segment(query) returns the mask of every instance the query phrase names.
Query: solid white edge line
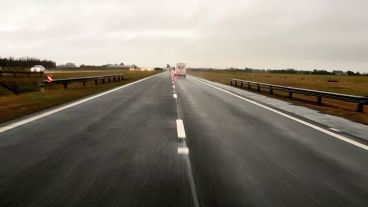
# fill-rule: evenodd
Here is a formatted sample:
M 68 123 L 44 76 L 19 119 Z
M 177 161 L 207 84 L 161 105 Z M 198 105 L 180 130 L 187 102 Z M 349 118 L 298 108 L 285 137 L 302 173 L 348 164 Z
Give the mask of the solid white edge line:
M 209 86 L 226 93 L 234 96 L 238 98 L 258 106 L 273 112 L 290 119 L 317 130 L 324 133 L 341 140 L 366 150 L 368 150 L 368 146 L 340 135 L 322 128 L 302 120 L 284 113 L 264 105 L 259 103 L 243 97 L 226 90 L 210 84 L 201 80 L 197 78 L 192 77 L 193 79 L 198 81 L 205 85 Z
M 136 81 L 107 91 L 97 94 L 81 100 L 74 102 L 71 103 L 61 107 L 56 108 L 28 118 L 10 124 L 2 127 L 0 129 L 0 133 L 2 133 L 6 131 L 17 127 L 31 122 L 42 118 L 61 111 L 66 109 L 80 104 L 97 98 L 104 95 L 108 94 L 121 89 L 135 84 L 151 78 L 161 74 L 160 72 L 159 74 L 153 75 Z
M 185 130 L 184 127 L 183 120 L 179 119 L 176 120 L 177 128 L 177 134 L 178 138 L 184 139 L 185 138 L 186 138 Z

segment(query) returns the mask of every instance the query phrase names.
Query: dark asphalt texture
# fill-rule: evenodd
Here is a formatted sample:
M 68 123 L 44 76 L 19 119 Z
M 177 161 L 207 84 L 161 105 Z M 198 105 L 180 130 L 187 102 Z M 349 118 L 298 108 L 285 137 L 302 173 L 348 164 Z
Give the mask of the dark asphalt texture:
M 194 187 L 200 206 L 368 206 L 368 152 L 362 149 L 250 103 L 205 85 L 190 77 L 176 79 L 177 104 L 173 96 L 173 90 L 169 73 L 165 72 L 154 77 L 10 130 L 0 133 L 0 206 L 143 206 L 194 206 L 191 181 L 191 173 L 194 179 Z M 189 154 L 189 162 L 192 173 L 188 172 L 187 155 L 177 154 L 177 148 L 184 143 L 177 138 L 176 120 L 179 114 L 184 123 Z

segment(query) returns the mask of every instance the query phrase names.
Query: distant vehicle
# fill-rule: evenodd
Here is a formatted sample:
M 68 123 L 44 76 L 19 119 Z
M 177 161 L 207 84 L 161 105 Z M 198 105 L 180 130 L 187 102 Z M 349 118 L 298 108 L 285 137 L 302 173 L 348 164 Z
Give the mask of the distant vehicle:
M 176 76 L 182 76 L 186 77 L 186 64 L 184 63 L 177 63 L 175 67 L 174 74 Z
M 44 72 L 46 69 L 41 65 L 37 65 L 33 66 L 30 70 L 32 72 Z

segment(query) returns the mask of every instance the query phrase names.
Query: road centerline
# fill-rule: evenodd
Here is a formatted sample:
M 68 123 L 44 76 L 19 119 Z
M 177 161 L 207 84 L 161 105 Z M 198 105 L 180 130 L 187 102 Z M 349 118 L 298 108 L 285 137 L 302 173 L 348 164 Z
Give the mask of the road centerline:
M 177 149 L 177 154 L 183 156 L 184 156 L 185 161 L 187 168 L 187 172 L 188 178 L 190 185 L 193 202 L 195 207 L 200 207 L 199 203 L 196 186 L 194 180 L 193 172 L 190 159 L 189 156 L 189 149 L 185 140 L 186 137 L 184 125 L 183 121 L 181 117 L 181 110 L 179 105 L 179 101 L 177 98 L 177 94 L 175 88 L 175 84 L 173 80 L 173 89 L 175 101 L 177 112 L 177 117 L 176 121 L 177 127 L 177 134 L 178 138 L 182 141 Z
M 185 130 L 184 127 L 183 120 L 179 119 L 176 120 L 177 128 L 177 132 L 178 138 L 182 138 L 182 139 L 186 138 Z
M 178 154 L 189 154 L 189 150 L 188 147 L 178 147 Z

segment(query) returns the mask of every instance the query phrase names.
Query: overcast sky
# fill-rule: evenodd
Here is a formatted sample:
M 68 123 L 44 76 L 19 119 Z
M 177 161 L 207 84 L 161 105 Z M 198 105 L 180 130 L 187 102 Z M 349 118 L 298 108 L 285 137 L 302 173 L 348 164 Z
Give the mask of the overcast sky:
M 314 69 L 315 68 L 331 70 L 338 69 L 368 72 L 368 0 L 182 0 L 178 1 L 172 0 L 0 0 L 0 56 L 30 56 L 55 60 L 59 65 L 69 61 L 78 64 L 94 64 L 117 63 L 136 64 L 140 66 L 163 66 L 167 63 L 185 62 L 191 67 L 215 67 L 220 68 L 233 67 Z

